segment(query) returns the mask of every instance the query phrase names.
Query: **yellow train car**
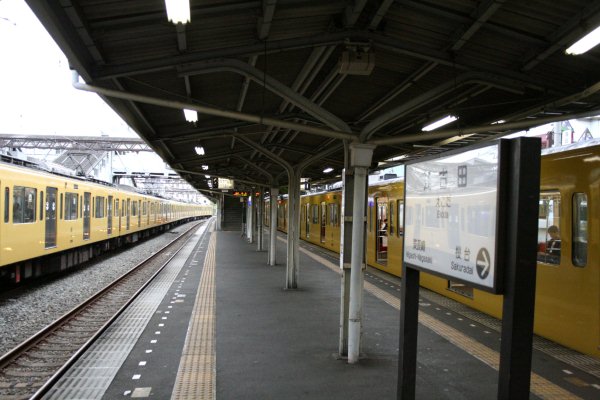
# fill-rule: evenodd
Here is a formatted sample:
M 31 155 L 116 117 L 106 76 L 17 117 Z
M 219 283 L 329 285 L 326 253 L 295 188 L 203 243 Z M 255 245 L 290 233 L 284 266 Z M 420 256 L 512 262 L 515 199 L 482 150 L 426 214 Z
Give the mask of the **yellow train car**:
M 536 334 L 588 355 L 600 357 L 600 206 L 600 144 L 542 155 L 541 190 L 538 223 L 538 257 L 534 330 Z M 367 220 L 367 264 L 393 275 L 401 276 L 404 216 L 403 179 L 394 179 L 370 185 L 368 193 Z M 301 239 L 339 253 L 339 223 L 341 191 L 303 195 L 301 201 Z M 478 290 L 461 283 L 452 281 L 421 272 L 422 286 L 500 319 L 502 308 L 502 297 Z M 331 224 L 334 213 L 338 215 L 337 224 Z
M 340 242 L 340 218 L 341 192 L 331 192 L 301 196 L 300 237 L 302 239 L 326 248 L 330 250 L 339 252 Z
M 62 270 L 86 261 L 105 250 L 119 246 L 123 243 L 133 242 L 171 224 L 212 214 L 212 207 L 186 204 L 145 195 L 131 190 L 123 190 L 110 185 L 57 175 L 30 168 L 0 162 L 0 187 L 3 191 L 0 200 L 0 283 L 18 283 L 24 279 Z

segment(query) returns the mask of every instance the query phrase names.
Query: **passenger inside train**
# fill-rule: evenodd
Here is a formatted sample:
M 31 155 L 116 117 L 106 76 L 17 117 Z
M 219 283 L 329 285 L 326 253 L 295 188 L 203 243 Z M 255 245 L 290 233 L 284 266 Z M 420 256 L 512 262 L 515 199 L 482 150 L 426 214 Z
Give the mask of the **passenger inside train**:
M 547 239 L 545 243 L 544 242 L 540 243 L 538 250 L 538 261 L 553 264 L 560 264 L 561 242 L 559 229 L 557 225 L 552 225 L 546 230 L 546 235 Z
M 546 249 L 546 253 L 552 255 L 556 256 L 560 256 L 561 245 L 561 241 L 559 231 L 557 225 L 552 225 L 548 228 L 547 233 L 550 238 L 547 242 Z

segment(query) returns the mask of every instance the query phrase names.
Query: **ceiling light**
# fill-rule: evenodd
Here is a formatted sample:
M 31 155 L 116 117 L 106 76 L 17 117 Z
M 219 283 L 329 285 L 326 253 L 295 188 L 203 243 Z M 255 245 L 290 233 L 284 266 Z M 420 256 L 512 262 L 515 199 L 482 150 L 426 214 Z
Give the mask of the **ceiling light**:
M 208 170 L 209 169 L 208 165 L 202 165 L 202 169 L 204 170 Z
M 195 152 L 199 155 L 205 155 L 205 151 L 203 147 L 201 146 L 196 146 L 195 148 Z
M 436 129 L 440 127 L 455 121 L 459 118 L 457 117 L 452 115 L 448 115 L 443 118 L 432 123 L 422 128 L 422 131 L 431 131 Z
M 506 122 L 505 120 L 501 119 L 499 120 L 491 123 L 494 124 L 502 124 Z
M 333 168 L 329 167 L 325 169 L 324 168 L 323 173 L 329 173 L 333 171 Z
M 168 20 L 176 24 L 179 23 L 185 24 L 191 21 L 189 0 L 165 0 L 167 14 Z
M 205 175 L 206 180 L 207 179 L 210 179 L 210 175 Z
M 198 118 L 198 114 L 197 111 L 188 109 L 185 109 L 183 110 L 186 121 L 191 122 L 197 122 Z
M 583 54 L 592 48 L 600 43 L 600 26 L 595 29 L 586 35 L 564 51 L 568 54 L 575 55 Z

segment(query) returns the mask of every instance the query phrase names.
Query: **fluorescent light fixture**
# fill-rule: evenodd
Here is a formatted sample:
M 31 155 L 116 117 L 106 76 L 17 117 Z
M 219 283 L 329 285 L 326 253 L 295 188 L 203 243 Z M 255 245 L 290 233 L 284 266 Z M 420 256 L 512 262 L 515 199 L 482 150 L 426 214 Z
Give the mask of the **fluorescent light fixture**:
M 502 124 L 506 122 L 505 120 L 501 119 L 499 120 L 491 123 L 493 124 L 491 125 L 496 124 Z
M 165 0 L 166 9 L 168 18 L 168 20 L 176 24 L 179 23 L 185 24 L 191 21 L 190 12 L 190 7 L 189 0 Z
M 443 118 L 432 123 L 422 128 L 422 131 L 431 131 L 436 129 L 440 127 L 455 121 L 459 118 L 457 117 L 452 115 L 448 115 Z
M 185 109 L 183 110 L 186 121 L 191 122 L 197 122 L 198 118 L 198 114 L 197 111 L 188 109 Z
M 195 148 L 195 152 L 199 155 L 205 155 L 205 151 L 203 147 L 201 146 L 196 146 Z
M 324 168 L 323 173 L 329 173 L 333 171 L 333 168 L 329 167 L 325 169 Z
M 390 162 L 399 161 L 407 157 L 407 154 L 402 154 L 404 155 L 401 155 L 384 160 L 386 162 Z M 382 165 L 386 163 L 381 163 Z
M 210 175 L 205 175 L 206 180 L 207 179 L 210 179 Z
M 583 54 L 600 43 L 600 26 L 595 29 L 576 42 L 564 51 L 568 54 L 575 55 Z
M 208 170 L 209 169 L 208 165 L 202 165 L 202 170 Z

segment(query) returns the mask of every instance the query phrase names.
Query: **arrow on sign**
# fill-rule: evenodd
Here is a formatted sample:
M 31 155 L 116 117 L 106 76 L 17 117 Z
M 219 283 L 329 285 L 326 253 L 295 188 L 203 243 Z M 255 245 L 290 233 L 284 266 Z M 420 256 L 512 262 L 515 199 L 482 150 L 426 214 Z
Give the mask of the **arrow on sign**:
M 478 274 L 481 279 L 485 279 L 488 275 L 490 271 L 491 264 L 489 260 L 490 259 L 488 250 L 485 248 L 481 248 L 477 255 L 476 262 L 477 270 Z

